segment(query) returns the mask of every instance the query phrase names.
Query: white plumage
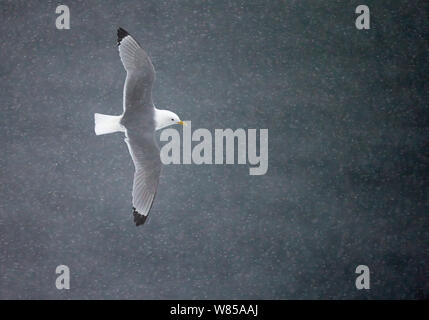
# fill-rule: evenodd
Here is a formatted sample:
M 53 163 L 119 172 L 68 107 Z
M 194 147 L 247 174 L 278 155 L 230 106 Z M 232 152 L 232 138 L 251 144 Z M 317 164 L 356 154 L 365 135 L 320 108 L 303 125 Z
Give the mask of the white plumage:
M 123 113 L 117 116 L 98 114 L 94 115 L 96 136 L 116 132 L 125 132 L 125 139 L 135 167 L 132 196 L 133 200 L 133 213 L 136 226 L 144 223 L 152 206 L 156 193 L 161 170 L 161 165 L 158 146 L 154 139 L 154 131 L 175 124 L 184 124 L 176 114 L 167 110 L 160 110 L 155 107 L 152 100 L 152 88 L 155 77 L 155 70 L 148 55 L 130 34 L 120 27 L 117 33 L 120 58 L 127 73 L 123 94 Z

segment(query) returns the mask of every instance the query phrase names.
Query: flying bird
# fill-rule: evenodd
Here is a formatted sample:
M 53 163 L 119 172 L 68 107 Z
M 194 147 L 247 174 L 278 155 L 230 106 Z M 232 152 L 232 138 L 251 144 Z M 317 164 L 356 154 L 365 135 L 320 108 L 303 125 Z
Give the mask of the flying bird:
M 123 114 L 116 116 L 94 113 L 96 135 L 100 135 L 117 132 L 124 132 L 127 145 L 135 167 L 132 196 L 134 222 L 138 226 L 144 224 L 151 208 L 156 194 L 161 170 L 161 164 L 159 150 L 154 133 L 157 130 L 176 124 L 185 125 L 175 113 L 170 111 L 157 109 L 152 101 L 152 88 L 155 77 L 155 70 L 148 55 L 139 44 L 126 30 L 119 28 L 117 32 L 119 53 L 122 63 L 127 73 L 123 91 Z

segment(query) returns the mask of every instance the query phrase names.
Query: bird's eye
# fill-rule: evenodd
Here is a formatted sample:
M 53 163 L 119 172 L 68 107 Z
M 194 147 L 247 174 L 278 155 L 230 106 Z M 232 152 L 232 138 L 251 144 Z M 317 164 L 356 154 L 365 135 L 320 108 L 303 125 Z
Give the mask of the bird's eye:
M 174 121 L 174 119 L 170 119 L 173 121 Z

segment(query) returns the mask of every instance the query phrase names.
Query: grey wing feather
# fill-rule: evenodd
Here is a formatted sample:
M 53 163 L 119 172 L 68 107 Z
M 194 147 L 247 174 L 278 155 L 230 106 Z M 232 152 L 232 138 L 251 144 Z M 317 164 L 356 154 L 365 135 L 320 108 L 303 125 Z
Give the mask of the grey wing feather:
M 132 195 L 133 197 L 133 205 L 138 214 L 145 216 L 147 216 L 152 206 L 156 194 L 161 170 L 161 163 L 159 155 L 159 150 L 155 142 L 152 134 L 148 134 L 144 136 L 132 137 L 128 132 L 125 141 L 128 145 L 129 151 L 134 162 L 135 170 Z
M 142 106 L 152 107 L 152 86 L 155 79 L 155 70 L 149 57 L 146 53 L 132 36 L 128 34 L 125 30 L 120 28 L 118 31 L 118 40 L 119 54 L 124 67 L 127 73 L 124 89 L 124 111 L 130 108 Z

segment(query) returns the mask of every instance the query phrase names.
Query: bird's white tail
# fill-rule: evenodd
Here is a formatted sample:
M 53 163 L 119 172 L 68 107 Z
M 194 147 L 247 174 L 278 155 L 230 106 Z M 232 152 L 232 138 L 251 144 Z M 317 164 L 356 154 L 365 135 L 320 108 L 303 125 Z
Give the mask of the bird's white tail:
M 122 116 L 113 116 L 96 113 L 94 114 L 95 126 L 95 131 L 96 135 L 100 135 L 117 132 L 120 131 L 124 131 L 124 130 L 120 123 Z

